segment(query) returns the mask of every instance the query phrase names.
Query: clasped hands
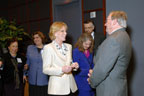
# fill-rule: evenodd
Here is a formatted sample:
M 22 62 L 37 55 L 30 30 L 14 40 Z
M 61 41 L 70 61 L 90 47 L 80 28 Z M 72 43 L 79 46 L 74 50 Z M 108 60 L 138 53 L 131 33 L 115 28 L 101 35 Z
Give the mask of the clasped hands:
M 88 75 L 89 78 L 87 80 L 90 85 L 90 78 L 92 74 L 93 70 L 91 69 L 90 68 Z
M 67 74 L 69 73 L 74 69 L 78 69 L 79 67 L 78 63 L 76 62 L 72 63 L 71 65 L 67 65 L 62 67 L 62 71 Z

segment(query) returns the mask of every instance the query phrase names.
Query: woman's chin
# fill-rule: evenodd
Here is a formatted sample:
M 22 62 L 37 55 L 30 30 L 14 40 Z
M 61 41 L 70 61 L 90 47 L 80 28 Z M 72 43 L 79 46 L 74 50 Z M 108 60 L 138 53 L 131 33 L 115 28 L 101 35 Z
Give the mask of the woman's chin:
M 61 40 L 64 41 L 66 41 L 66 39 Z

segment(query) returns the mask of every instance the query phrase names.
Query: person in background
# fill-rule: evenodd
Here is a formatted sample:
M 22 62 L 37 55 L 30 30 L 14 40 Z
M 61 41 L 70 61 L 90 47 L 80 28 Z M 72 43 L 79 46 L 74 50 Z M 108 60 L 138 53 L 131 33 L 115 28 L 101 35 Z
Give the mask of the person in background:
M 107 18 L 107 22 L 105 23 L 106 29 L 107 32 L 109 36 L 106 39 L 100 46 L 97 52 L 94 63 L 95 63 L 95 65 L 93 69 L 93 72 L 89 72 L 89 74 L 87 74 L 91 77 L 88 80 L 93 88 L 96 88 L 96 96 L 128 96 L 127 87 L 127 75 L 126 75 L 131 55 L 131 51 L 132 47 L 131 46 L 131 42 L 127 32 L 126 33 L 125 29 L 127 26 L 127 16 L 125 12 L 121 11 L 111 11 Z
M 78 88 L 78 96 L 94 96 L 94 91 L 89 84 L 87 80 L 89 71 L 92 71 L 94 65 L 93 62 L 93 47 L 94 43 L 93 39 L 91 35 L 87 33 L 83 33 L 79 38 L 75 45 L 75 49 L 73 51 L 73 60 L 74 62 L 78 62 L 79 66 L 79 70 L 76 72 L 75 73 L 75 78 Z
M 42 53 L 43 61 L 43 72 L 51 77 L 49 79 L 48 90 L 48 94 L 50 94 L 52 96 L 76 96 L 72 93 L 74 93 L 78 90 L 77 89 L 76 83 L 72 74 L 72 70 L 74 69 L 78 69 L 78 63 L 72 63 L 72 46 L 69 44 L 63 42 L 66 40 L 67 31 L 66 33 L 67 27 L 67 25 L 63 22 L 54 22 L 50 27 L 50 29 L 49 36 L 52 41 L 51 43 L 46 45 L 44 48 L 43 55 Z
M 85 21 L 84 22 L 84 32 L 85 32 L 89 34 L 91 34 L 91 35 L 94 40 L 95 35 L 93 34 L 95 34 L 94 30 L 95 28 L 94 24 L 92 20 L 87 20 Z
M 85 21 L 84 22 L 84 32 L 90 34 L 91 34 L 92 38 L 93 36 L 94 42 L 94 46 L 93 51 L 94 49 L 94 55 L 96 55 L 96 52 L 100 44 L 104 41 L 105 37 L 105 35 L 101 33 L 101 35 L 99 31 L 99 33 L 94 31 L 96 30 L 94 29 L 96 29 L 94 24 L 92 20 L 87 20 Z
M 3 96 L 3 90 L 4 92 L 3 87 L 3 82 L 2 73 L 3 67 L 2 56 L 3 54 L 1 46 L 0 47 L 0 96 Z
M 24 76 L 23 69 L 24 71 L 24 66 L 26 63 L 26 58 L 22 55 L 18 53 L 18 40 L 16 38 L 13 38 L 9 39 L 7 43 L 8 49 L 8 53 L 5 53 L 3 56 L 3 71 L 4 87 L 4 96 L 23 96 L 24 94 L 24 82 L 23 84 L 24 80 L 26 80 L 26 76 Z
M 47 93 L 48 79 L 48 75 L 43 74 L 42 69 L 43 64 L 42 57 L 43 48 L 46 41 L 45 35 L 42 32 L 38 31 L 34 33 L 33 33 L 32 37 L 33 39 L 34 45 L 30 45 L 28 46 L 26 55 L 27 59 L 27 66 L 24 67 L 27 69 L 28 69 L 28 74 L 29 90 L 29 96 L 48 96 Z

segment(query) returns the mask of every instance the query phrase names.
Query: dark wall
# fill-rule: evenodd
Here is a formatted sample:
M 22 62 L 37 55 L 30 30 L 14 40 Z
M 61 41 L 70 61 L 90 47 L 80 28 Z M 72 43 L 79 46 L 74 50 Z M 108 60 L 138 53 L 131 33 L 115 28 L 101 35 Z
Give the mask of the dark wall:
M 144 96 L 144 51 L 143 53 L 144 47 L 144 43 L 143 45 L 144 38 L 144 34 L 143 30 L 144 26 L 144 21 L 143 16 L 144 18 L 144 11 L 143 13 L 144 5 L 143 7 L 144 1 L 142 0 L 106 0 L 107 2 L 106 1 L 107 16 L 109 12 L 113 10 L 122 10 L 126 12 L 128 16 L 128 26 L 127 30 L 130 35 L 132 43 L 133 49 L 133 55 L 129 66 L 128 73 L 129 92 L 129 96 Z
M 0 4 L 0 17 L 4 17 L 5 18 L 9 21 L 14 20 L 16 21 L 17 25 L 19 25 L 23 27 L 25 32 L 29 33 L 30 35 L 34 32 L 36 31 L 40 31 L 44 33 L 47 37 L 48 38 L 48 42 L 50 41 L 48 36 L 49 28 L 51 22 L 50 17 L 50 0 L 2 0 L 2 2 Z M 25 53 L 28 45 L 32 43 L 32 42 L 31 38 L 27 37 L 23 37 L 23 39 L 19 44 L 19 51 L 23 53 Z
M 50 6 L 50 2 L 51 0 L 9 0 L 3 0 L 3 1 L 0 8 L 2 11 L 0 14 L 2 16 L 11 20 L 15 19 L 17 23 L 18 24 L 23 26 L 26 32 L 30 33 L 30 34 L 38 30 L 42 31 L 48 37 L 47 33 L 49 32 L 49 28 L 51 23 L 51 18 L 52 14 L 53 16 L 54 21 L 59 20 L 63 21 L 67 23 L 69 28 L 68 31 L 68 35 L 70 43 L 74 45 L 82 32 L 82 8 L 81 2 L 83 1 L 84 15 L 84 19 L 85 21 L 88 17 L 89 18 L 90 14 L 89 12 L 85 14 L 85 11 L 93 10 L 101 8 L 101 10 L 97 11 L 96 14 L 97 17 L 92 19 L 94 22 L 96 26 L 96 28 L 95 32 L 101 33 L 102 34 L 104 33 L 103 22 L 103 12 L 102 10 L 103 4 L 102 0 L 91 0 L 91 2 L 90 2 L 86 0 L 52 0 L 52 3 L 55 4 L 53 7 L 53 14 L 50 13 L 50 9 L 52 11 L 51 7 Z M 54 11 L 55 12 L 59 13 L 55 15 Z M 72 39 L 71 37 L 72 35 Z
M 7 19 L 8 19 L 7 16 L 8 18 L 8 13 L 7 9 L 8 7 L 7 0 L 2 0 L 0 4 L 0 18 L 3 17 Z
M 70 0 L 72 1 L 68 3 L 68 2 L 66 3 L 64 2 L 68 0 L 61 0 L 61 2 L 57 0 L 53 0 L 53 21 L 62 21 L 66 23 L 68 25 L 67 36 L 66 42 L 67 42 L 73 45 L 75 44 L 79 36 L 81 35 L 82 31 L 82 15 L 81 4 L 81 0 Z
M 105 32 L 104 27 L 104 15 L 103 14 L 105 9 L 104 8 L 103 2 L 104 4 L 103 0 L 90 0 L 92 1 L 87 0 L 83 0 L 83 9 L 84 13 L 83 11 L 84 15 L 84 21 L 88 20 L 92 20 L 94 22 L 95 28 L 95 32 L 99 34 L 104 35 Z M 96 12 L 96 17 L 92 18 L 91 19 L 91 15 L 90 17 L 91 12 Z
M 103 0 L 83 0 L 84 2 L 84 10 L 90 10 L 100 8 L 104 7 L 103 6 Z
M 50 21 L 51 23 L 50 18 L 50 0 L 2 0 L 2 2 L 0 4 L 0 9 L 1 11 L 0 16 L 5 18 L 9 20 L 9 21 L 14 20 L 16 20 L 17 24 L 22 25 L 24 27 L 25 31 L 31 34 L 32 33 L 36 31 L 42 31 L 46 36 L 49 31 Z

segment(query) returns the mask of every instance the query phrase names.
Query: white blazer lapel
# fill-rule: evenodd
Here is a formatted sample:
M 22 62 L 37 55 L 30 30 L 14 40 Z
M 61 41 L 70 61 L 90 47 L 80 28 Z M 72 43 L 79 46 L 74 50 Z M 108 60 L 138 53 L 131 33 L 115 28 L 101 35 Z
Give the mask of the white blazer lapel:
M 66 65 L 70 65 L 72 62 L 72 52 L 70 51 L 72 51 L 71 47 L 70 47 L 66 44 L 64 45 L 66 45 L 68 50 L 66 54 Z
M 52 43 L 52 46 L 55 51 L 58 57 L 59 56 L 62 60 L 66 61 L 66 59 L 67 55 L 66 57 L 61 54 L 57 49 L 55 45 Z

